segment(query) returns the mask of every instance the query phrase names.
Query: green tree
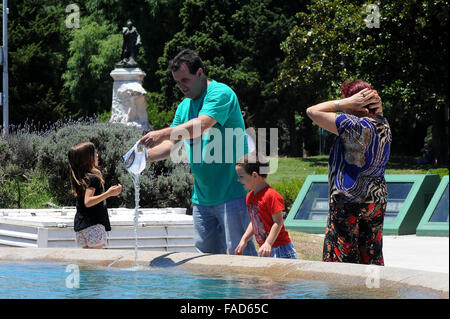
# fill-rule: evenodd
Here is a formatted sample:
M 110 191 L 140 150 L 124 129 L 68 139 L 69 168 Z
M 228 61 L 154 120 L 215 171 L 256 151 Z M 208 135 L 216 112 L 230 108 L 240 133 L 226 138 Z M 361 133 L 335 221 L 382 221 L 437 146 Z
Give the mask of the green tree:
M 28 1 L 9 1 L 8 30 L 9 68 L 9 97 L 10 123 L 15 124 L 23 122 L 28 119 L 44 122 L 54 121 L 67 114 L 66 105 L 68 101 L 61 93 L 63 85 L 61 78 L 67 57 L 66 50 L 68 40 L 64 25 L 65 13 L 63 4 L 49 0 L 32 0 Z
M 234 89 L 238 96 L 242 110 L 253 116 L 255 127 L 272 127 L 278 124 L 277 119 L 283 119 L 283 112 L 273 112 L 281 105 L 284 109 L 286 100 L 276 94 L 274 81 L 279 73 L 279 65 L 283 56 L 279 44 L 288 34 L 290 28 L 294 23 L 294 13 L 302 9 L 302 2 L 270 1 L 228 0 L 220 2 L 209 0 L 188 0 L 183 2 L 179 17 L 183 27 L 166 43 L 163 56 L 158 60 L 159 68 L 157 74 L 161 79 L 161 93 L 159 101 L 163 105 L 169 105 L 173 111 L 183 96 L 176 87 L 170 72 L 167 68 L 168 61 L 184 48 L 190 48 L 196 51 L 203 59 L 208 77 L 225 83 Z
M 370 83 L 377 89 L 383 100 L 384 109 L 393 129 L 393 150 L 397 152 L 416 152 L 422 147 L 427 125 L 433 125 L 433 134 L 435 158 L 444 164 L 448 159 L 448 133 L 443 132 L 449 121 L 442 115 L 448 107 L 448 1 L 408 1 L 398 2 L 393 0 L 377 3 L 379 14 L 379 28 L 374 27 L 370 28 L 367 20 L 374 11 L 367 10 L 368 1 L 340 1 L 318 0 L 311 3 L 306 12 L 297 14 L 297 24 L 282 45 L 285 55 L 284 68 L 280 74 L 278 86 L 280 90 L 289 90 L 298 94 L 297 112 L 303 114 L 308 105 L 330 98 L 338 98 L 340 85 L 344 80 L 361 79 Z M 302 92 L 311 92 L 312 96 L 308 100 L 302 96 Z M 411 143 L 412 139 L 418 143 Z
M 112 88 L 113 82 L 109 74 L 114 68 L 114 65 L 120 57 L 122 39 L 121 35 L 114 32 L 115 27 L 107 23 L 99 24 L 91 17 L 81 18 L 80 24 L 80 28 L 75 28 L 70 31 L 72 36 L 69 46 L 69 57 L 66 70 L 62 76 L 64 80 L 64 87 L 69 95 L 74 108 L 71 113 L 78 117 L 100 113 L 111 108 L 111 104 Z
M 163 54 L 164 44 L 181 28 L 181 24 L 178 18 L 179 11 L 184 1 L 174 0 L 85 0 L 81 4 L 85 10 L 87 15 L 91 17 L 96 21 L 104 21 L 111 25 L 114 33 L 121 35 L 122 27 L 126 26 L 127 20 L 131 20 L 133 22 L 141 36 L 142 46 L 139 53 L 138 60 L 141 68 L 145 71 L 147 75 L 144 79 L 143 85 L 148 91 L 155 92 L 159 91 L 160 87 L 159 79 L 153 75 L 158 69 L 157 59 Z M 120 59 L 120 53 L 116 58 L 118 63 Z

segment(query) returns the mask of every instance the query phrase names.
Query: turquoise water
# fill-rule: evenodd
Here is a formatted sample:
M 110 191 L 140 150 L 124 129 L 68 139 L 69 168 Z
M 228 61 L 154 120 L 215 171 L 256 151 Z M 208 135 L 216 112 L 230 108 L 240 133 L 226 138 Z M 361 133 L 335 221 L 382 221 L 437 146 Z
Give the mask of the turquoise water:
M 22 263 L 0 262 L 0 299 L 71 299 L 75 298 L 104 299 L 206 299 L 210 298 L 221 299 L 225 298 L 284 299 L 316 299 L 325 298 L 329 299 L 344 298 L 439 298 L 434 292 L 420 290 L 406 289 L 388 289 L 346 288 L 332 285 L 326 282 L 316 281 L 295 280 L 291 281 L 273 280 L 268 277 L 245 276 L 226 274 L 218 276 L 194 274 L 178 268 L 132 268 L 128 269 L 100 267 L 79 267 L 75 265 L 79 270 L 79 287 L 74 286 L 75 281 L 71 280 L 75 274 L 69 263 Z

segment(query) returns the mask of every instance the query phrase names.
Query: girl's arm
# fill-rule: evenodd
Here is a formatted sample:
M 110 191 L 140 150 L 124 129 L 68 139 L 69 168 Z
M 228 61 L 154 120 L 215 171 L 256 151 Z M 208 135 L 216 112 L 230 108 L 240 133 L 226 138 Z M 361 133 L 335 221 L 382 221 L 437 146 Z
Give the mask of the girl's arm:
M 86 207 L 91 207 L 96 205 L 106 199 L 112 196 L 116 196 L 120 194 L 122 187 L 119 183 L 118 185 L 112 186 L 105 192 L 99 195 L 95 196 L 94 195 L 95 191 L 95 187 L 91 187 L 87 188 L 85 192 L 84 203 Z
M 283 211 L 278 212 L 272 215 L 273 222 L 274 222 L 264 244 L 260 247 L 258 251 L 258 255 L 264 257 L 270 256 L 273 243 L 274 243 L 278 236 L 282 228 L 283 224 Z

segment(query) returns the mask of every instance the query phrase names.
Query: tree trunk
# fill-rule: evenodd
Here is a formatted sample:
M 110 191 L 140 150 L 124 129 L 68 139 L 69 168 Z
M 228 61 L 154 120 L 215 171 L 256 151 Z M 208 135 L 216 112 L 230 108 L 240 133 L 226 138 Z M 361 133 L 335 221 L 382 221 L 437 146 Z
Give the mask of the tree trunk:
M 432 139 L 432 162 L 434 166 L 439 166 L 448 165 L 449 157 L 449 148 L 448 144 L 449 140 L 448 135 L 449 134 L 448 129 L 449 109 L 448 105 L 447 105 L 433 111 L 433 116 Z
M 298 157 L 300 156 L 299 143 L 299 139 L 298 134 L 296 129 L 295 116 L 295 111 L 291 111 L 288 117 L 289 136 L 290 138 L 290 156 L 293 157 Z

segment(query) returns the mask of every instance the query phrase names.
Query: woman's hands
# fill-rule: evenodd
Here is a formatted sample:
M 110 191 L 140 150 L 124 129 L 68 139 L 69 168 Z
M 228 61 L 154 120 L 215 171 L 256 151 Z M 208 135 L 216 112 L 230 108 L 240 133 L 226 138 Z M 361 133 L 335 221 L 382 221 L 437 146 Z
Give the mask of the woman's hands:
M 336 114 L 339 110 L 359 117 L 363 117 L 371 114 L 378 115 L 382 115 L 382 102 L 376 90 L 364 89 L 363 90 L 347 98 L 323 102 L 307 108 L 306 112 L 309 118 L 322 128 L 336 135 L 338 135 L 336 124 Z
M 381 99 L 378 94 L 376 90 L 365 88 L 359 92 L 347 98 L 340 101 L 340 109 L 345 112 L 351 114 L 362 116 L 369 114 L 369 113 L 369 109 L 374 111 L 370 112 L 370 113 L 377 114 L 382 114 L 382 108 Z

